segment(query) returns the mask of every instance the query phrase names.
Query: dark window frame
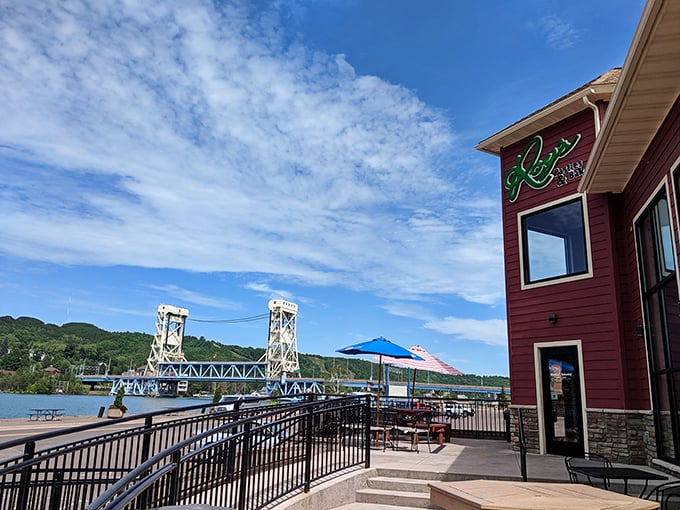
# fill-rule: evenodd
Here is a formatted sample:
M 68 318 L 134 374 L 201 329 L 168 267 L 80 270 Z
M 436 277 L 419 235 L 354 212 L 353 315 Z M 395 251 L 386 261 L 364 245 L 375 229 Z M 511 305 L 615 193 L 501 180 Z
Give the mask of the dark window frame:
M 590 275 L 592 270 L 590 243 L 588 231 L 587 211 L 584 194 L 524 212 L 519 214 L 519 226 L 520 242 L 522 249 L 522 286 L 527 287 L 560 282 Z M 544 233 L 558 239 L 563 238 L 565 273 L 532 279 L 530 231 L 540 234 Z M 576 203 L 579 203 L 580 223 L 580 237 L 576 243 L 574 235 L 565 235 L 568 231 L 555 228 L 550 229 L 548 224 L 540 231 L 539 225 L 540 221 L 536 221 L 531 225 L 531 220 L 554 213 L 558 209 L 565 209 Z

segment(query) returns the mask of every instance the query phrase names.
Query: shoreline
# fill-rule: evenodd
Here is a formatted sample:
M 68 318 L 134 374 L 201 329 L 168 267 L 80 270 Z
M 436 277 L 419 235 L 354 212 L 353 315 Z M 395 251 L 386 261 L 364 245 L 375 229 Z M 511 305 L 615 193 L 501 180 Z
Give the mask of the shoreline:
M 60 435 L 42 440 L 38 444 L 38 450 L 68 443 L 90 437 L 138 426 L 141 421 L 133 420 L 123 422 L 119 420 L 95 415 L 65 415 L 61 419 L 49 420 L 30 420 L 26 418 L 0 418 L 0 444 L 20 439 L 26 442 L 33 436 L 85 425 L 90 425 L 103 422 L 108 425 L 91 430 L 85 430 L 69 435 Z M 9 458 L 15 457 L 23 454 L 23 444 L 0 450 L 0 462 Z M 161 421 L 177 419 L 179 415 L 165 415 L 156 417 Z M 142 412 L 129 415 L 134 418 L 138 413 L 141 419 Z M 189 413 L 181 413 L 182 416 Z
M 70 426 L 77 426 L 76 422 L 88 423 L 108 419 L 105 417 L 100 418 L 95 415 L 63 415 L 60 419 L 48 420 L 39 420 L 29 419 L 28 417 L 10 418 L 0 418 L 0 431 L 12 427 L 20 427 L 24 426 L 39 427 L 44 425 L 49 426 L 54 426 L 58 428 L 66 428 Z

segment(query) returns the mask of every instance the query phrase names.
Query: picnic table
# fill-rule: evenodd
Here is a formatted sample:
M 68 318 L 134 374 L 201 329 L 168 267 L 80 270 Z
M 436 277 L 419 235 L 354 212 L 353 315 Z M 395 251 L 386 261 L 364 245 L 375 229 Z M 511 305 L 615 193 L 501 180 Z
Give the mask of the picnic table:
M 586 509 L 595 510 L 651 510 L 659 508 L 659 503 L 641 499 L 582 484 L 504 481 L 500 480 L 469 480 L 456 482 L 430 482 L 430 502 L 434 505 L 452 510 L 482 510 L 486 509 L 503 510 L 535 510 L 542 509 L 563 510 Z
M 45 421 L 60 420 L 64 413 L 64 408 L 30 408 L 29 411 L 29 420 L 40 421 Z

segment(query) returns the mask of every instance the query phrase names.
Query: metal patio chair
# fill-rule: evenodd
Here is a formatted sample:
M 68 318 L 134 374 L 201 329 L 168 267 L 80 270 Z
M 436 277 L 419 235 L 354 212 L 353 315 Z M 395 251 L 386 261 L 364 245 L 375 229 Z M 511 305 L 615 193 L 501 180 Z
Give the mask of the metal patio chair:
M 680 508 L 680 481 L 675 481 L 667 482 L 654 487 L 650 491 L 644 498 L 649 500 L 659 502 L 661 510 L 671 510 L 671 508 L 676 509 Z M 676 503 L 671 507 L 671 499 L 675 499 Z
M 579 474 L 574 471 L 571 467 L 586 466 L 613 467 L 609 459 L 604 456 L 597 454 L 587 452 L 586 451 L 582 457 L 574 456 L 565 457 L 564 462 L 569 475 L 570 481 L 573 483 L 582 483 L 579 479 Z M 610 485 L 609 480 L 605 478 L 602 482 L 602 488 L 609 489 Z M 599 484 L 594 483 L 590 476 L 586 476 L 587 483 L 592 486 L 599 486 Z

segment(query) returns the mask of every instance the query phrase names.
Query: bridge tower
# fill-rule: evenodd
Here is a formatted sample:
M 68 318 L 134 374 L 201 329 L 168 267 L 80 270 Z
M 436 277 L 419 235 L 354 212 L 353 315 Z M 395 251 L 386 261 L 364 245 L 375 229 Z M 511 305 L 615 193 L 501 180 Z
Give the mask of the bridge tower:
M 269 300 L 268 306 L 270 313 L 268 343 L 264 361 L 267 363 L 266 374 L 267 380 L 284 379 L 287 375 L 299 375 L 299 364 L 296 333 L 296 321 L 298 308 L 297 304 L 281 299 Z
M 146 376 L 155 376 L 158 372 L 158 364 L 164 362 L 185 362 L 187 361 L 182 350 L 182 344 L 184 333 L 184 325 L 189 313 L 187 309 L 162 304 L 158 306 L 156 326 L 156 330 L 147 363 Z

